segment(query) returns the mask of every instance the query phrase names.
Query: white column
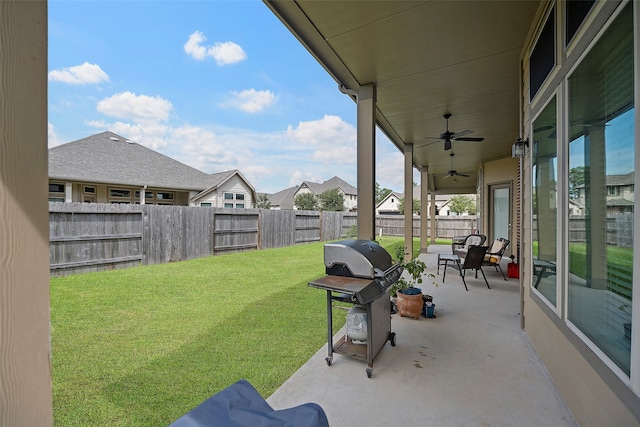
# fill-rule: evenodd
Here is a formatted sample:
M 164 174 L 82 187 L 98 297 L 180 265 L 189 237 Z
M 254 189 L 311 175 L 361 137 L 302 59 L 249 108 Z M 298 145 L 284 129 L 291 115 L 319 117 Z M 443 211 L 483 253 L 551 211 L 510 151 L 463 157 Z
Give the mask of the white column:
M 431 226 L 430 233 L 431 237 L 430 240 L 431 244 L 435 244 L 436 234 L 436 196 L 434 192 L 431 193 L 430 214 L 430 228 Z
M 358 90 L 357 113 L 357 190 L 358 194 L 357 207 L 357 230 L 358 239 L 375 240 L 375 131 L 376 89 L 374 84 L 361 86 Z
M 413 256 L 413 184 L 413 144 L 405 144 L 404 149 L 404 231 L 404 240 L 407 251 L 405 258 L 408 262 Z
M 428 222 L 428 204 L 427 200 L 428 188 L 428 171 L 426 167 L 423 167 L 420 172 L 420 235 L 421 253 L 428 253 L 428 236 L 427 232 Z
M 72 183 L 70 182 L 66 182 L 65 185 L 65 201 L 66 203 L 70 203 L 73 202 L 72 185 Z

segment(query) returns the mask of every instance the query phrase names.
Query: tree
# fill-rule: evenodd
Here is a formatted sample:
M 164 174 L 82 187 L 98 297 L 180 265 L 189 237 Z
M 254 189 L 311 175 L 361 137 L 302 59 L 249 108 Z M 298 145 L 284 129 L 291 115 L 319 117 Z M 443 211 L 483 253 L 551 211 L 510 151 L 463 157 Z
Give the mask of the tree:
M 387 188 L 381 188 L 379 183 L 377 181 L 375 184 L 375 196 L 376 204 L 380 203 L 386 196 L 392 192 L 393 191 Z
M 415 214 L 419 214 L 421 209 L 421 204 L 420 200 L 414 198 L 413 200 L 412 207 L 412 212 Z M 404 213 L 404 198 L 403 198 L 399 200 L 399 204 L 398 208 L 401 213 Z
M 268 209 L 271 207 L 271 203 L 266 193 L 261 193 L 257 195 L 256 204 L 256 208 Z
M 569 184 L 569 199 L 577 199 L 579 196 L 579 192 L 578 188 L 585 184 L 585 166 L 578 166 L 570 169 L 568 178 Z
M 317 210 L 318 206 L 318 202 L 317 198 L 314 194 L 310 193 L 302 193 L 295 197 L 294 201 L 294 205 L 300 210 Z
M 336 188 L 332 189 L 328 189 L 319 195 L 318 200 L 320 210 L 329 211 L 344 211 L 344 195 Z
M 455 195 L 457 196 L 452 196 L 448 204 L 450 211 L 459 214 L 466 213 L 464 212 L 470 213 L 472 210 L 475 214 L 476 206 L 474 201 L 471 197 L 462 195 Z

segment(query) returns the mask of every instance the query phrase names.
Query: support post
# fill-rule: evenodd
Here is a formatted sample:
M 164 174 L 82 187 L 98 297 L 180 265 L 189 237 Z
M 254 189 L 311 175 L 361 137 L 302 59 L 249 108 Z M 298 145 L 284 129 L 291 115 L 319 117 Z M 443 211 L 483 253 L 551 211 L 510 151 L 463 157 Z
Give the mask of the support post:
M 375 133 L 376 89 L 374 84 L 368 84 L 359 88 L 357 98 L 357 210 L 358 214 L 357 221 L 357 233 L 358 239 L 375 240 Z
M 404 240 L 407 251 L 405 254 L 405 260 L 410 261 L 413 257 L 413 144 L 406 143 L 404 147 Z
M 428 189 L 428 170 L 425 166 L 421 169 L 420 182 L 421 180 L 420 189 L 420 235 L 421 253 L 428 253 L 428 236 L 427 232 L 428 224 L 428 205 L 427 201 Z

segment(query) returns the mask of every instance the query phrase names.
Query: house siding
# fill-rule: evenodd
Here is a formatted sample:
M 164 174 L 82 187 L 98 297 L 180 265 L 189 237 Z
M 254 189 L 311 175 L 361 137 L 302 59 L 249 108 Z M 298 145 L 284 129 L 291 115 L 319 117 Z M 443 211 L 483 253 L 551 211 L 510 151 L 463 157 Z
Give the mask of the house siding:
M 235 205 L 240 204 L 244 204 L 244 208 L 250 208 L 254 206 L 254 201 L 252 197 L 252 192 L 250 189 L 238 175 L 235 175 L 222 184 L 215 193 L 213 205 L 217 207 L 225 207 L 224 204 L 231 202 Z M 240 194 L 244 194 L 244 200 L 236 200 L 235 198 L 231 201 L 224 199 L 224 193 Z

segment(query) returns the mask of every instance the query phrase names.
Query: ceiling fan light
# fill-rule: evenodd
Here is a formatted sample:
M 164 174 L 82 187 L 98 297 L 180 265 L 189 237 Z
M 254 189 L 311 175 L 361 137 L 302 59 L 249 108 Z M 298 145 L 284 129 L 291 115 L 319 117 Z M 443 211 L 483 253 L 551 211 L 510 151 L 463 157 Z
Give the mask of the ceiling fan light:
M 451 149 L 452 147 L 452 145 L 451 140 L 447 139 L 446 141 L 445 139 L 444 150 L 446 151 Z

